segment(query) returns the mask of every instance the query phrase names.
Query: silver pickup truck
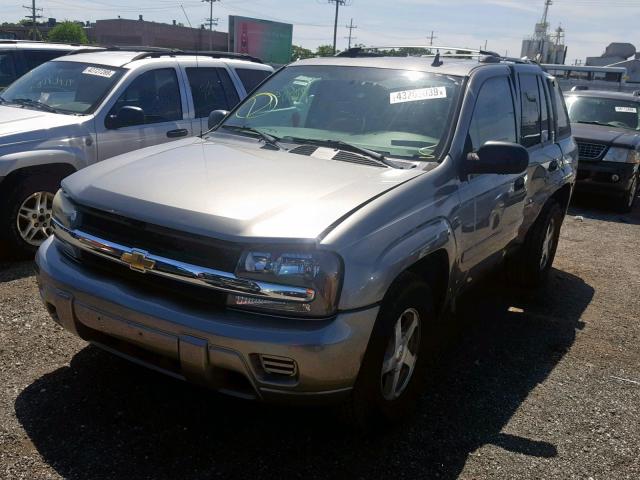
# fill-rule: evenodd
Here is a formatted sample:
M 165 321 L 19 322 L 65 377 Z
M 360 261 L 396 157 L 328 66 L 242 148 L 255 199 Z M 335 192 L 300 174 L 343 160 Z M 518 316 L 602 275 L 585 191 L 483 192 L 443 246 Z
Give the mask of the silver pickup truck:
M 577 155 L 562 94 L 555 80 L 535 65 L 480 52 L 472 59 L 385 56 L 385 52 L 354 49 L 339 57 L 302 60 L 286 67 L 267 80 L 233 111 L 212 113 L 213 130 L 203 136 L 133 152 L 83 170 L 65 180 L 53 203 L 55 236 L 44 243 L 36 256 L 41 296 L 53 319 L 69 331 L 114 353 L 164 372 L 238 397 L 287 402 L 341 402 L 358 422 L 393 420 L 411 410 L 433 362 L 442 312 L 452 307 L 462 291 L 506 259 L 511 276 L 525 286 L 538 286 L 549 274 L 575 178 Z

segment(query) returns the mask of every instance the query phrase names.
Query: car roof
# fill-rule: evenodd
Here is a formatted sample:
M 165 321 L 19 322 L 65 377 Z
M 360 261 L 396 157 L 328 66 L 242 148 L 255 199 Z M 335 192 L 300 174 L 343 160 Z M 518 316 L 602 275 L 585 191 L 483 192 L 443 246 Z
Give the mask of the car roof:
M 66 50 L 70 51 L 82 49 L 94 49 L 98 50 L 102 47 L 95 47 L 87 45 L 77 44 L 58 43 L 20 40 L 0 40 L 0 49 L 8 47 L 15 49 L 42 50 Z
M 619 92 L 600 90 L 578 90 L 574 91 L 566 92 L 566 96 L 578 96 L 591 97 L 602 98 L 631 101 L 640 103 L 640 96 L 636 95 L 632 93 L 623 92 Z
M 272 68 L 266 65 L 239 59 L 213 58 L 208 56 L 188 55 L 183 54 L 173 55 L 170 53 L 145 58 L 135 59 L 141 55 L 148 52 L 132 50 L 111 50 L 107 51 L 84 52 L 66 56 L 52 61 L 69 61 L 99 64 L 116 67 L 135 66 L 142 62 L 156 61 L 169 58 L 174 58 L 180 60 L 196 60 L 200 63 L 213 65 L 222 63 L 229 64 L 235 67 L 249 68 L 259 70 L 267 70 L 272 71 Z
M 542 71 L 540 67 L 534 64 L 515 64 L 508 62 L 481 62 L 477 59 L 464 59 L 448 57 L 441 57 L 442 64 L 438 66 L 433 66 L 434 56 L 426 56 L 422 57 L 416 56 L 399 57 L 395 56 L 364 56 L 362 57 L 325 57 L 306 59 L 293 62 L 290 66 L 310 65 L 325 66 L 346 66 L 379 68 L 422 71 L 455 76 L 468 76 L 473 70 L 490 66 L 503 65 L 514 66 L 519 69 L 529 69 L 533 68 Z

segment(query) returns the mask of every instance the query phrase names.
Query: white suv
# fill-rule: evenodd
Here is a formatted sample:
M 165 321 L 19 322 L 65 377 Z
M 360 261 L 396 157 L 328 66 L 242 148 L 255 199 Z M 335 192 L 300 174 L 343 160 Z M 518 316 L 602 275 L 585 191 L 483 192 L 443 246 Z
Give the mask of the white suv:
M 273 72 L 272 68 L 248 57 L 244 59 L 232 58 L 233 54 L 219 53 L 195 54 L 165 50 L 141 51 L 112 50 L 74 53 L 45 63 L 20 78 L 0 94 L 0 235 L 15 253 L 31 254 L 51 232 L 50 218 L 53 195 L 64 177 L 88 165 L 126 152 L 202 133 L 207 130 L 208 115 L 215 110 L 230 110 L 254 87 Z

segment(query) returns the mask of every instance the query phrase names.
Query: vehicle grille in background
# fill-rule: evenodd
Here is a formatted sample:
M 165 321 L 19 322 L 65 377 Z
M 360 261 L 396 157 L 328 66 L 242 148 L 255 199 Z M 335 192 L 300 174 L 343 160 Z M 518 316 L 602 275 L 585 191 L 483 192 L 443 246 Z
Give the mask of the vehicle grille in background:
M 297 374 L 297 366 L 294 360 L 289 358 L 261 354 L 260 359 L 263 370 L 268 374 L 293 377 Z
M 309 156 L 313 154 L 318 148 L 317 146 L 313 145 L 302 145 L 289 150 L 289 153 L 293 153 L 301 155 Z
M 577 142 L 579 150 L 579 158 L 589 160 L 595 160 L 600 158 L 607 147 L 606 145 L 590 143 L 582 142 Z
M 229 272 L 234 272 L 242 252 L 241 247 L 237 244 L 199 235 L 192 234 L 124 217 L 92 208 L 80 207 L 79 229 L 95 236 L 115 242 L 131 248 L 140 249 L 175 260 Z
M 332 159 L 334 160 L 371 166 L 386 168 L 386 166 L 364 156 L 349 152 L 344 151 L 340 150 Z

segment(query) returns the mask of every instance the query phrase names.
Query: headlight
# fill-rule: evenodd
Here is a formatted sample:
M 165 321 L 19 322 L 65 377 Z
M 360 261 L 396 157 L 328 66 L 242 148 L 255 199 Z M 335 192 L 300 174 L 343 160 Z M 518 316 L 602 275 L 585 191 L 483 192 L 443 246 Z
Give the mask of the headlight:
M 227 305 L 268 312 L 320 317 L 332 315 L 336 310 L 342 274 L 342 263 L 339 257 L 331 252 L 315 251 L 303 251 L 273 248 L 245 251 L 241 257 L 235 272 L 238 277 L 276 284 L 306 288 L 314 291 L 313 300 L 309 302 L 289 302 L 235 295 L 228 295 Z
M 77 211 L 75 206 L 62 189 L 60 189 L 55 195 L 52 206 L 52 214 L 54 219 L 65 227 L 70 229 L 74 227 L 77 216 Z
M 614 162 L 629 163 L 638 163 L 640 160 L 640 156 L 638 151 L 631 149 L 622 148 L 618 147 L 611 147 L 608 151 L 602 161 Z

